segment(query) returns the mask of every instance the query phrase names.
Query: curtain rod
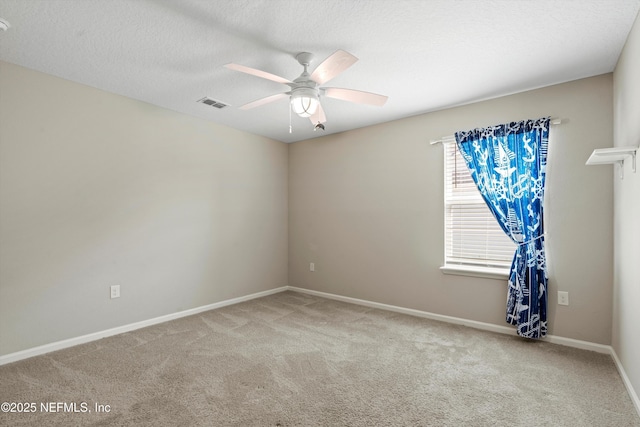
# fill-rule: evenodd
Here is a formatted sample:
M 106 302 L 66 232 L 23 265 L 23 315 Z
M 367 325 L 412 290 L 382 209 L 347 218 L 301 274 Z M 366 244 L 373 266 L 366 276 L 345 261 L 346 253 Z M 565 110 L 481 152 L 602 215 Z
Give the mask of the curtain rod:
M 455 140 L 455 136 L 453 135 L 449 135 L 437 140 L 432 140 L 429 145 L 434 145 L 439 144 L 445 142 L 454 142 Z M 550 122 L 553 125 L 558 125 L 562 124 L 562 119 L 558 118 L 554 119 L 551 119 Z

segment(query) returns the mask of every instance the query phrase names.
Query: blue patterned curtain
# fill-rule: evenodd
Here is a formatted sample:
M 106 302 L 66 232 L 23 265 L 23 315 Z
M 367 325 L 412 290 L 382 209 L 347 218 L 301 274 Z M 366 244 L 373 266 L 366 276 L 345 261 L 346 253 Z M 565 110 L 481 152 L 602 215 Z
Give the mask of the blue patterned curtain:
M 509 280 L 506 321 L 517 326 L 517 335 L 535 339 L 545 337 L 547 330 L 547 282 L 545 260 L 543 218 L 543 205 L 550 118 L 534 119 L 467 131 L 462 131 L 455 134 L 458 147 L 482 196 L 503 230 L 518 245 L 513 259 Z

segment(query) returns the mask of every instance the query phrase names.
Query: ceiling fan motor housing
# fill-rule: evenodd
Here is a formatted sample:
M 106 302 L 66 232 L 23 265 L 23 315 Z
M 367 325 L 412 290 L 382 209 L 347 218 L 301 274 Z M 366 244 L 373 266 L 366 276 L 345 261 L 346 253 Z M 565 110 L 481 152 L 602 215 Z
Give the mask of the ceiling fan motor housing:
M 319 97 L 318 84 L 312 80 L 308 71 L 308 67 L 313 59 L 313 54 L 306 52 L 302 52 L 295 56 L 298 61 L 304 68 L 303 73 L 297 78 L 293 82 L 290 98 L 290 104 L 295 113 L 302 117 L 310 117 L 316 112 L 319 102 Z

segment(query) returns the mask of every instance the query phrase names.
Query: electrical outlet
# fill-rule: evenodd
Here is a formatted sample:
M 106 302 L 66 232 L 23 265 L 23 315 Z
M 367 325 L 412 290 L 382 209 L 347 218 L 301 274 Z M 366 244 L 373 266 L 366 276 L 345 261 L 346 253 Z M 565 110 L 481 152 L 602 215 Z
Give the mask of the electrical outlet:
M 315 263 L 311 262 L 309 266 L 310 271 L 313 272 L 315 271 Z
M 569 305 L 569 297 L 568 292 L 564 291 L 558 291 L 558 304 L 561 305 Z
M 118 298 L 120 297 L 120 285 L 112 285 L 110 288 L 110 293 L 111 299 Z

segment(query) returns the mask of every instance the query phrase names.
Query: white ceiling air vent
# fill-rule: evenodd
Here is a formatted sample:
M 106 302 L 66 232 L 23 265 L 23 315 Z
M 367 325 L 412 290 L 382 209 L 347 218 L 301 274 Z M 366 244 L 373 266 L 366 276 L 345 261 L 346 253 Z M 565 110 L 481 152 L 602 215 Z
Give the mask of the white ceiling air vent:
M 206 97 L 203 98 L 197 101 L 198 102 L 208 105 L 215 108 L 220 109 L 227 107 L 229 105 L 222 102 Z

